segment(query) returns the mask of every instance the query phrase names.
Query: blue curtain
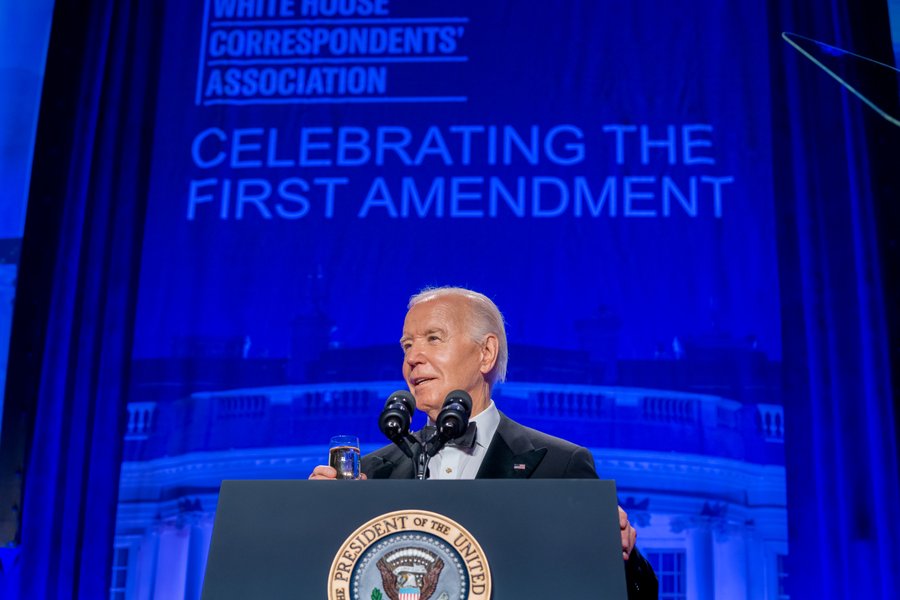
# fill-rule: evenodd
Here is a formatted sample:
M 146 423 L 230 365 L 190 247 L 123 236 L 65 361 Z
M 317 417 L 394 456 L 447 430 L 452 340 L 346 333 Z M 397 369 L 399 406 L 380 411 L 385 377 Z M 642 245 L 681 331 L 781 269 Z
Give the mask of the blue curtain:
M 896 201 L 896 174 L 884 170 L 884 163 L 900 156 L 900 130 L 875 115 L 822 71 L 778 39 L 779 31 L 792 31 L 887 62 L 892 60 L 885 2 L 803 2 L 770 3 L 777 26 L 772 39 L 782 47 L 773 52 L 777 111 L 774 125 L 778 179 L 779 257 L 783 297 L 787 482 L 790 550 L 788 587 L 792 598 L 895 598 L 900 578 L 900 531 L 897 450 L 888 334 L 896 306 L 885 306 L 885 277 L 890 275 L 880 264 L 876 217 L 881 205 Z M 867 81 L 870 86 L 891 86 L 894 81 Z
M 146 121 L 153 113 L 156 35 L 161 17 L 150 2 L 108 1 L 92 2 L 89 11 L 78 3 L 62 1 L 56 4 L 40 118 L 31 197 L 23 247 L 21 285 L 16 308 L 10 373 L 26 423 L 33 421 L 33 433 L 25 451 L 19 592 L 21 598 L 98 598 L 107 597 L 122 439 L 125 383 L 127 379 L 146 186 Z

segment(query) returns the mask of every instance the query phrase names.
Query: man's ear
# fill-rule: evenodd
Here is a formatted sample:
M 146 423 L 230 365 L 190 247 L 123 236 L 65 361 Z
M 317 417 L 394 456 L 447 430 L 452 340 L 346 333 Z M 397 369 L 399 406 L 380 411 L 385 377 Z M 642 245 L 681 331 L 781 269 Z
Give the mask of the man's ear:
M 498 337 L 494 334 L 488 334 L 483 341 L 481 348 L 481 363 L 480 372 L 485 375 L 491 372 L 496 364 L 498 358 L 499 346 L 499 342 Z

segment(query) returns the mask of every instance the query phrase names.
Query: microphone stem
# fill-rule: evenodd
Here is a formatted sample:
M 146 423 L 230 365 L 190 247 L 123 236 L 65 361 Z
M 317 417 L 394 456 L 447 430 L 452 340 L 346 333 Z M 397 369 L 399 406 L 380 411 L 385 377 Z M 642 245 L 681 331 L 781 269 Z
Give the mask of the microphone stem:
M 428 463 L 430 459 L 430 455 L 426 451 L 421 451 L 418 456 L 417 465 L 417 472 L 416 477 L 420 480 L 425 480 L 427 473 L 427 469 Z
M 416 462 L 416 478 L 420 480 L 425 480 L 427 475 L 427 469 L 430 459 L 437 454 L 447 441 L 436 433 L 428 440 L 424 440 L 419 445 L 419 452 Z

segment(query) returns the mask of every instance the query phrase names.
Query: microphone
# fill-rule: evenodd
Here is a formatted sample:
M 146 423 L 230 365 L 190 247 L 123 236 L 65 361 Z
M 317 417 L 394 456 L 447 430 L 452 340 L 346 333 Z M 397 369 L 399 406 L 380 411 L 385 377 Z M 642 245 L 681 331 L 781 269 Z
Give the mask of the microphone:
M 383 434 L 391 441 L 398 444 L 408 436 L 413 414 L 415 410 L 415 400 L 410 392 L 403 390 L 398 390 L 390 395 L 379 418 L 378 425 Z
M 446 397 L 444 403 L 435 423 L 440 437 L 443 442 L 456 438 L 467 431 L 472 408 L 472 400 L 469 394 L 463 390 L 453 390 Z
M 437 431 L 427 440 L 423 439 L 419 446 L 418 455 L 413 459 L 416 466 L 415 475 L 417 479 L 422 480 L 426 479 L 428 462 L 447 442 L 460 436 L 467 430 L 472 408 L 472 401 L 470 395 L 463 390 L 454 390 L 447 395 L 435 423 Z

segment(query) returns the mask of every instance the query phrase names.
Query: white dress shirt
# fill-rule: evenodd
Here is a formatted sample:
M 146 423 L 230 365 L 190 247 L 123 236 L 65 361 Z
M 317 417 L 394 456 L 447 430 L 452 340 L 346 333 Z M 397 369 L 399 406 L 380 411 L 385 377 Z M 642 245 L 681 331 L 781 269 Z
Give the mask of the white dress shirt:
M 497 429 L 500 419 L 500 414 L 492 399 L 489 405 L 484 411 L 469 419 L 477 424 L 475 442 L 471 449 L 464 449 L 454 446 L 445 446 L 429 461 L 429 479 L 474 479 L 482 463 L 488 447 Z

